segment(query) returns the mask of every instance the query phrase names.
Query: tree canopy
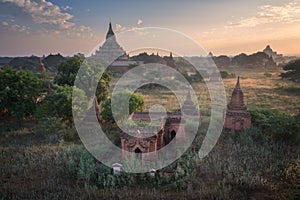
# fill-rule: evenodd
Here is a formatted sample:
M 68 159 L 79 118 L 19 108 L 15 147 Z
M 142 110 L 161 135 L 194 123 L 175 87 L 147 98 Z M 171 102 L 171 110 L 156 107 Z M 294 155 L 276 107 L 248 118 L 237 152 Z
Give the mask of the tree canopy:
M 283 70 L 287 71 L 285 73 L 281 73 L 281 77 L 284 78 L 286 78 L 295 82 L 300 82 L 300 59 L 296 60 L 290 62 L 283 66 Z
M 85 61 L 82 57 L 75 56 L 59 64 L 57 74 L 53 82 L 61 86 L 66 85 L 73 86 L 77 75 L 81 66 L 84 70 L 80 71 L 80 75 L 77 80 L 76 87 L 83 90 L 86 94 L 90 98 L 94 96 L 93 91 L 91 91 L 91 85 L 96 83 L 98 85 L 96 90 L 96 94 L 98 102 L 102 102 L 108 98 L 109 87 L 111 78 L 110 79 L 110 74 L 106 71 L 104 72 L 99 80 L 98 74 L 104 70 L 104 67 L 98 63 Z
M 31 72 L 26 70 L 18 71 L 12 68 L 7 67 L 7 68 L 0 69 L 0 110 L 6 110 L 7 113 L 12 115 L 17 118 L 18 122 L 20 122 L 24 116 L 32 115 L 36 108 L 36 103 L 38 98 L 40 94 L 41 86 L 41 81 L 36 75 Z
M 73 88 L 74 87 L 67 85 L 63 85 L 65 86 L 58 86 L 57 89 L 52 92 L 46 99 L 46 106 L 49 114 L 55 117 L 61 118 L 62 120 L 67 122 L 70 123 L 73 121 L 72 109 L 72 94 L 73 90 L 76 90 L 78 100 L 77 98 L 74 102 L 76 102 L 76 105 L 73 105 L 73 114 L 77 117 L 85 113 L 84 112 L 88 107 L 88 101 L 84 91 L 75 87 Z
M 66 85 L 73 86 L 78 71 L 83 62 L 83 59 L 79 57 L 75 56 L 63 62 L 58 65 L 57 74 L 55 77 L 54 82 L 55 83 L 59 85 Z
M 130 95 L 129 103 L 129 114 L 133 113 L 134 112 L 140 112 L 144 110 L 145 106 L 145 102 L 144 97 L 140 94 L 136 93 L 132 93 L 128 91 L 122 91 L 124 92 L 117 93 L 115 98 L 116 101 L 118 106 L 116 109 L 116 115 L 119 115 L 120 119 L 121 117 L 122 119 L 121 114 L 124 114 L 125 106 L 128 106 L 123 103 L 127 101 L 125 99 L 127 95 Z M 112 112 L 111 102 L 111 98 L 109 98 L 102 103 L 101 108 L 101 114 L 104 120 L 109 121 L 114 121 L 114 118 Z
M 270 109 L 257 109 L 255 110 L 250 110 L 250 112 L 252 116 L 252 121 L 253 125 L 261 129 L 266 135 L 268 137 L 275 140 L 276 141 L 288 141 L 292 142 L 299 141 L 300 135 L 300 125 L 299 116 L 292 116 L 289 114 L 278 110 Z

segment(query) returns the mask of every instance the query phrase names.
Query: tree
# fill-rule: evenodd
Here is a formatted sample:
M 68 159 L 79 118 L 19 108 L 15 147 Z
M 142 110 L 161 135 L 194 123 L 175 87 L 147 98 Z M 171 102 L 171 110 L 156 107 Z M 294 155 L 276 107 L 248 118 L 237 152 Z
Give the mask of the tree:
M 221 70 L 220 73 L 222 79 L 225 79 L 229 77 L 229 73 L 227 71 Z
M 67 122 L 70 123 L 73 121 L 72 108 L 72 95 L 73 89 L 76 90 L 77 96 L 80 99 L 76 99 L 76 105 L 73 105 L 73 114 L 77 115 L 76 116 L 76 117 L 80 117 L 80 116 L 85 113 L 82 113 L 87 110 L 88 105 L 88 101 L 83 90 L 76 88 L 77 87 L 73 88 L 74 87 L 67 85 L 63 85 L 65 86 L 58 86 L 56 90 L 55 90 L 45 99 L 47 109 L 49 113 L 50 114 L 55 117 L 61 118 L 62 120 Z
M 128 91 L 122 91 L 124 92 L 117 93 L 115 98 L 117 106 L 116 109 L 116 115 L 118 115 L 118 118 L 122 118 L 123 114 L 124 114 L 125 106 L 128 106 L 128 105 L 124 105 L 125 100 L 127 95 L 130 95 L 129 104 L 129 110 L 129 114 L 132 114 L 134 112 L 140 112 L 144 110 L 145 106 L 145 102 L 144 97 L 140 94 L 136 93 L 132 93 Z M 104 120 L 109 121 L 114 121 L 114 117 L 112 113 L 111 102 L 111 98 L 109 98 L 102 103 L 101 108 L 101 114 Z
M 110 86 L 111 77 L 109 72 L 105 71 L 102 76 L 98 84 L 96 92 L 96 96 L 99 103 L 100 103 L 104 101 L 108 98 L 109 94 L 109 90 Z
M 59 85 L 66 85 L 73 86 L 74 84 L 75 79 L 79 69 L 83 62 L 83 59 L 79 57 L 75 56 L 63 62 L 58 65 L 57 74 L 53 82 Z
M 69 121 L 72 119 L 72 105 L 71 107 L 72 99 L 72 92 L 73 88 L 72 87 L 68 85 L 63 85 L 65 86 L 58 86 L 45 100 L 49 114 L 56 117 L 60 117 L 64 120 Z
M 284 73 L 281 73 L 280 77 L 281 76 L 282 78 L 286 78 L 295 82 L 300 82 L 300 59 L 296 60 L 290 62 L 283 66 L 283 70 L 288 71 Z
M 33 114 L 36 108 L 36 103 L 38 98 L 40 94 L 41 86 L 41 82 L 37 76 L 31 72 L 26 70 L 24 71 L 18 71 L 14 69 L 8 67 L 0 70 L 0 111 L 7 110 L 7 113 L 16 117 L 19 124 L 24 116 L 28 116 Z
M 53 82 L 61 86 L 66 85 L 73 86 L 78 72 L 81 67 L 85 70 L 80 71 L 80 76 L 78 76 L 76 86 L 84 91 L 89 98 L 93 98 L 95 94 L 91 90 L 93 84 L 98 84 L 98 88 L 97 86 L 96 93 L 97 99 L 99 103 L 107 99 L 108 97 L 110 83 L 111 77 L 110 79 L 110 74 L 106 71 L 103 72 L 104 68 L 100 63 L 90 62 L 86 61 L 81 57 L 75 56 L 61 63 L 58 67 L 58 71 L 56 76 Z M 103 73 L 99 81 L 98 74 Z

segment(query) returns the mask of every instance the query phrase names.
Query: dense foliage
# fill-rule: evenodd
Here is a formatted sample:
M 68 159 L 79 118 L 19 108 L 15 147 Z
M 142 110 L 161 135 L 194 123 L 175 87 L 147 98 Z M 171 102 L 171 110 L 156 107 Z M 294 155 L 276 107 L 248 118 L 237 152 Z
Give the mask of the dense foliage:
M 128 91 L 125 91 L 114 94 L 117 95 L 114 97 L 116 101 L 116 114 L 120 120 L 123 117 L 120 115 L 124 114 L 125 106 L 128 106 L 128 105 L 125 105 L 126 100 L 127 96 L 131 95 L 130 96 L 129 103 L 129 115 L 130 114 L 134 112 L 140 112 L 144 110 L 145 106 L 145 101 L 142 95 L 137 93 L 132 93 Z M 108 99 L 102 103 L 101 108 L 101 114 L 104 120 L 109 121 L 114 121 L 114 117 L 112 113 L 111 102 L 111 98 Z
M 283 70 L 287 71 L 285 73 L 281 73 L 281 77 L 283 78 L 287 78 L 288 79 L 296 82 L 300 82 L 300 59 L 292 61 L 287 64 L 283 66 Z
M 267 137 L 276 141 L 278 141 L 299 142 L 300 136 L 300 124 L 299 117 L 294 117 L 287 113 L 283 112 L 279 110 L 265 109 L 259 109 L 261 110 L 255 109 L 257 110 L 250 110 L 253 125 L 260 128 Z
M 14 69 L 10 68 L 5 68 L 0 70 L 0 111 L 4 111 L 11 115 L 15 116 L 20 123 L 23 117 L 33 114 L 36 108 L 36 104 L 40 95 L 41 86 L 41 82 L 36 75 L 29 71 L 18 71 Z
M 78 73 L 80 68 L 82 68 L 81 73 L 77 80 L 76 85 L 78 88 L 83 90 L 86 94 L 90 98 L 94 96 L 94 91 L 91 90 L 93 84 L 98 85 L 96 92 L 97 99 L 99 103 L 107 99 L 109 91 L 110 81 L 111 80 L 110 75 L 107 71 L 103 72 L 104 69 L 102 65 L 97 63 L 85 61 L 82 57 L 75 56 L 61 63 L 58 67 L 58 71 L 53 83 L 60 85 L 66 85 L 73 86 Z M 99 81 L 98 74 L 102 73 L 103 73 Z
M 57 70 L 58 70 L 57 74 L 53 82 L 59 85 L 66 85 L 73 86 L 78 71 L 84 60 L 80 57 L 75 56 L 65 61 L 60 64 L 59 65 Z
M 75 114 L 77 118 L 78 117 L 83 114 L 85 113 L 83 113 L 88 107 L 88 101 L 83 90 L 67 85 L 63 85 L 65 86 L 59 86 L 49 95 L 47 97 L 45 101 L 47 109 L 47 113 L 54 117 L 60 118 L 64 121 L 71 123 L 73 119 L 72 110 L 72 93 L 74 89 L 77 93 L 78 99 L 73 101 L 76 102 L 76 105 L 73 105 L 74 111 L 73 109 L 73 114 Z

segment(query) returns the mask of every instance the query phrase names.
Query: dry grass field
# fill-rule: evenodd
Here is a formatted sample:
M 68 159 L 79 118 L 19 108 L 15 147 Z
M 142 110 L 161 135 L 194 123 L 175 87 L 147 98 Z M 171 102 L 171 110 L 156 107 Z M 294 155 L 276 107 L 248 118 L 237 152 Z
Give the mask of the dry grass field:
M 279 109 L 294 115 L 300 112 L 300 84 L 284 80 L 283 81 L 279 75 L 283 71 L 279 69 L 249 69 L 231 68 L 226 70 L 229 72 L 241 77 L 241 86 L 244 93 L 244 99 L 249 109 L 256 108 L 264 108 Z M 179 105 L 174 94 L 169 89 L 162 88 L 154 92 L 153 90 L 139 90 L 144 96 L 146 100 L 146 111 L 154 104 L 162 104 L 168 111 L 179 109 Z M 210 104 L 210 98 L 205 82 L 201 83 L 194 83 L 193 87 L 198 98 L 199 106 L 201 111 L 204 111 L 208 109 Z M 228 78 L 223 80 L 224 86 L 226 91 L 227 101 L 230 101 L 231 93 L 236 83 L 237 78 Z

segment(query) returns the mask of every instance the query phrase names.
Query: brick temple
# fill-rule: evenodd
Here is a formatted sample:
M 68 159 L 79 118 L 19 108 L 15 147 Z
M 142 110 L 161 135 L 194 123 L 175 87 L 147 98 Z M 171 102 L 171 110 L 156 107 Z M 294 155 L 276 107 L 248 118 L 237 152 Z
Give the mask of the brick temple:
M 251 125 L 251 116 L 247 109 L 246 104 L 245 106 L 243 92 L 240 85 L 240 77 L 238 77 L 237 82 L 234 89 L 232 93 L 230 102 L 227 107 L 225 120 L 224 127 L 225 130 L 240 131 L 245 127 L 250 127 Z
M 135 153 L 139 153 L 144 163 L 147 163 L 147 160 L 151 160 L 150 158 L 146 158 L 144 153 L 154 152 L 169 144 L 174 139 L 176 143 L 176 146 L 180 147 L 180 145 L 184 143 L 185 137 L 185 132 L 184 128 L 185 126 L 186 118 L 190 119 L 197 115 L 198 110 L 197 107 L 191 98 L 190 91 L 188 93 L 182 107 L 185 112 L 168 112 L 166 116 L 162 121 L 161 125 L 157 126 L 131 127 L 129 132 L 120 132 L 121 142 L 121 147 L 123 151 L 123 159 L 129 155 L 128 152 Z M 155 121 L 160 119 L 163 113 L 156 112 L 152 112 L 150 118 L 149 112 L 135 112 L 130 116 L 130 120 L 137 122 L 151 122 L 151 119 Z M 136 128 L 143 128 L 143 130 L 139 130 Z M 151 137 L 147 137 L 148 134 Z

